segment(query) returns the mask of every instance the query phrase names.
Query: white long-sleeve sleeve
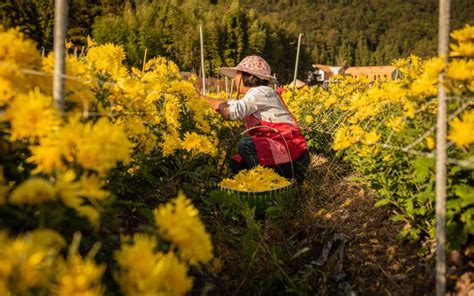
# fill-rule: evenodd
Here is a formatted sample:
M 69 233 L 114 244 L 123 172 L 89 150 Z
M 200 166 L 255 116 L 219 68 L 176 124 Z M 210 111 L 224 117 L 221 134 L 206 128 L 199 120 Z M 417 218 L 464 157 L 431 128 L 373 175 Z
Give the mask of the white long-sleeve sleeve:
M 249 90 L 241 100 L 228 100 L 230 119 L 233 120 L 238 120 L 243 119 L 248 115 L 252 114 L 259 119 L 270 122 L 280 122 L 293 124 L 292 119 L 286 108 L 280 100 L 276 92 L 271 88 L 267 86 L 261 86 L 257 87 L 254 87 Z

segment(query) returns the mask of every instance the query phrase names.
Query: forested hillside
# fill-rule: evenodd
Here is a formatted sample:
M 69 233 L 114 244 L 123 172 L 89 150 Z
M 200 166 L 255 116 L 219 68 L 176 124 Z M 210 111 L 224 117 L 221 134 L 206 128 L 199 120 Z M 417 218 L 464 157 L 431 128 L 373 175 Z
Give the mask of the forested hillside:
M 310 65 L 315 63 L 339 65 L 378 65 L 389 64 L 395 59 L 413 54 L 423 57 L 435 56 L 437 40 L 437 0 L 400 1 L 384 0 L 371 1 L 361 0 L 263 0 L 219 1 L 215 0 L 199 1 L 194 0 L 114 1 L 71 0 L 70 5 L 69 39 L 77 46 L 85 44 L 87 35 L 91 35 L 99 42 L 113 42 L 125 46 L 130 64 L 141 65 L 145 48 L 150 56 L 163 55 L 175 61 L 182 70 L 199 71 L 199 24 L 203 23 L 205 32 L 206 66 L 208 74 L 216 75 L 218 67 L 235 64 L 247 54 L 259 54 L 267 58 L 281 82 L 288 81 L 292 76 L 298 34 L 303 32 L 303 51 L 301 55 L 301 74 L 310 69 Z M 52 49 L 53 10 L 52 1 L 38 0 L 6 0 L 0 7 L 0 20 L 7 27 L 17 26 L 47 50 Z M 474 2 L 469 0 L 452 0 L 451 27 L 457 29 L 468 23 L 473 23 Z

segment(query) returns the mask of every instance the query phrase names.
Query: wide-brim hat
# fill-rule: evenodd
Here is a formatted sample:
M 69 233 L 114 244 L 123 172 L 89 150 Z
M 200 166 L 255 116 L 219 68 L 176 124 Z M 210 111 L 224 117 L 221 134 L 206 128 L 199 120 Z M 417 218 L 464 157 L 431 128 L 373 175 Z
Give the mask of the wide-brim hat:
M 271 75 L 271 69 L 269 65 L 262 57 L 254 55 L 255 56 L 248 56 L 243 59 L 236 67 L 225 67 L 219 68 L 219 74 L 232 78 L 236 76 L 237 71 L 245 72 L 254 75 L 260 79 L 269 81 L 271 83 L 276 83 L 277 79 Z

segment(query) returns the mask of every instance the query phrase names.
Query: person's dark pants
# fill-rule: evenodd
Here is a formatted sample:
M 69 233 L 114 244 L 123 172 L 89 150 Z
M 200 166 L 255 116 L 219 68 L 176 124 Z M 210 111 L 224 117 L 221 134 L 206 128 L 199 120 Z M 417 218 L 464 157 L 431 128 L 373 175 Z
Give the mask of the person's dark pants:
M 242 158 L 240 163 L 232 159 L 230 161 L 230 166 L 232 174 L 237 174 L 241 170 L 246 169 L 250 169 L 257 166 L 259 164 L 258 159 L 256 148 L 254 143 L 250 137 L 240 139 L 238 146 L 238 152 Z M 294 173 L 297 181 L 301 181 L 304 179 L 310 160 L 310 155 L 308 149 L 304 154 L 295 160 L 293 162 Z M 273 169 L 279 174 L 287 178 L 292 178 L 293 176 L 290 162 L 274 166 L 268 166 Z

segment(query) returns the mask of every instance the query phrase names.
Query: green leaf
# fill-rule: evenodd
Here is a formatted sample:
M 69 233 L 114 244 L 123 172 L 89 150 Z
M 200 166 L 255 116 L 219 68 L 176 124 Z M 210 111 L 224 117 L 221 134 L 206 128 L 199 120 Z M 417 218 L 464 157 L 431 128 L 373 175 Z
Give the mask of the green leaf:
M 149 208 L 143 207 L 141 208 L 139 208 L 138 213 L 146 219 L 148 223 L 152 224 L 156 223 L 154 221 L 154 217 L 153 213 Z
M 447 209 L 452 210 L 456 212 L 460 212 L 461 210 L 461 200 L 457 198 L 455 199 L 451 199 L 447 201 Z
M 462 213 L 460 219 L 463 223 L 464 221 L 464 231 L 469 234 L 474 234 L 474 208 L 469 208 L 469 209 Z
M 390 199 L 381 199 L 383 200 L 378 200 L 380 201 L 376 202 L 374 206 L 376 207 L 380 207 L 388 204 L 392 202 L 391 201 Z
M 389 218 L 394 222 L 396 222 L 403 221 L 405 219 L 405 215 L 404 214 L 400 214 L 398 215 L 394 215 Z
M 470 206 L 470 205 L 474 204 L 474 187 L 464 184 L 459 185 L 454 186 L 455 194 L 460 197 L 461 201 L 461 206 L 464 207 Z
M 418 183 L 423 183 L 432 175 L 431 170 L 434 166 L 434 160 L 426 157 L 418 157 L 414 160 L 413 165 L 414 170 L 413 175 L 413 181 L 417 182 Z
M 275 219 L 273 218 L 277 218 L 281 216 L 281 212 L 279 208 L 280 207 L 274 206 L 269 206 L 265 211 L 268 217 Z

